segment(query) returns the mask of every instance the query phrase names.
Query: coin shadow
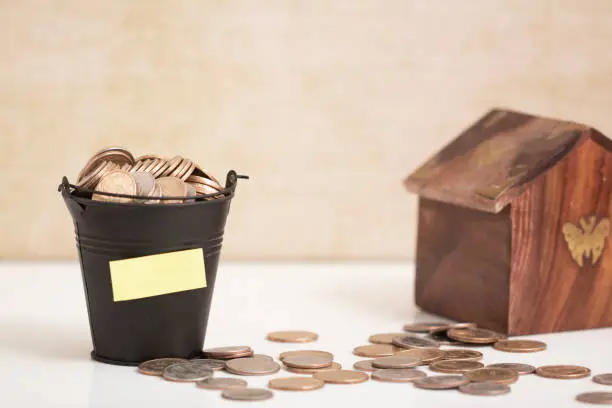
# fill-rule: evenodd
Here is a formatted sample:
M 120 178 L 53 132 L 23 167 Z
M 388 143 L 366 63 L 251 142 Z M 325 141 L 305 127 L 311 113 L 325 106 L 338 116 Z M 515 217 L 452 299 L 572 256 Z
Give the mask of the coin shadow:
M 83 334 L 82 330 L 77 330 L 68 325 L 60 326 L 37 322 L 33 324 L 11 321 L 0 321 L 0 332 L 2 335 L 0 338 L 0 352 L 17 353 L 46 359 L 79 360 L 88 359 L 91 347 L 87 342 L 83 340 Z

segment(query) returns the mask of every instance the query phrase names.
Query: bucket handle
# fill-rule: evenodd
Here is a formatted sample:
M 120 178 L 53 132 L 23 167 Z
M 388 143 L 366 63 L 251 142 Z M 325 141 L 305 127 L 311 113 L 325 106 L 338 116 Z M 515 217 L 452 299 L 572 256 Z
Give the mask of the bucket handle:
M 155 197 L 131 195 L 116 193 L 94 191 L 94 190 L 84 188 L 80 186 L 69 183 L 67 176 L 62 176 L 62 181 L 58 188 L 58 192 L 60 192 L 64 195 L 70 195 L 75 192 L 79 194 L 91 194 L 95 193 L 101 195 L 116 197 L 146 200 L 158 200 L 162 201 L 167 200 L 185 200 L 189 199 L 199 201 L 209 198 L 215 198 L 219 196 L 229 196 L 234 192 L 238 179 L 249 179 L 249 176 L 245 175 L 238 175 L 235 170 L 230 170 L 226 177 L 226 184 L 224 189 L 212 194 L 199 195 L 195 197 Z

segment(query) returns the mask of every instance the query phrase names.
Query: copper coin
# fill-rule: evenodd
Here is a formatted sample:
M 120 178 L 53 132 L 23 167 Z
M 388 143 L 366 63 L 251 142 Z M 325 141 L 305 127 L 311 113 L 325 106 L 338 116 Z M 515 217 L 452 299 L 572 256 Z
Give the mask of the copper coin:
M 82 177 L 77 180 L 77 185 L 87 189 L 91 189 L 96 186 L 101 176 L 101 172 L 105 167 L 110 166 L 114 169 L 116 166 L 114 163 L 105 161 L 100 163 L 94 168 L 93 168 L 86 173 Z
M 190 362 L 184 362 L 171 365 L 165 368 L 162 375 L 164 379 L 176 382 L 192 382 L 204 380 L 213 377 L 213 371 L 199 364 Z
M 227 347 L 219 347 L 204 349 L 202 352 L 202 357 L 215 359 L 220 358 L 226 358 L 230 356 L 242 355 L 246 353 L 252 355 L 253 351 L 250 346 L 231 346 Z
M 179 179 L 175 177 L 162 177 L 156 180 L 156 184 L 161 188 L 162 197 L 187 197 L 187 188 L 186 183 Z M 163 200 L 162 203 L 167 204 L 176 204 L 184 202 L 182 199 L 172 199 L 170 200 Z
M 604 385 L 612 385 L 612 373 L 607 373 L 603 374 L 599 374 L 594 376 L 592 380 L 596 383 Z
M 291 356 L 287 356 L 282 360 L 285 365 L 296 368 L 322 368 L 331 365 L 332 361 L 328 356 L 316 355 L 295 355 Z
M 323 381 L 316 378 L 308 377 L 292 377 L 276 378 L 269 381 L 268 386 L 270 388 L 279 390 L 296 391 L 309 391 L 319 389 L 323 387 L 325 383 Z
M 318 340 L 318 334 L 308 331 L 277 331 L 275 332 L 268 333 L 267 338 L 268 340 L 276 342 L 293 343 L 299 343 L 312 342 Z
M 507 369 L 501 368 L 482 368 L 480 369 L 472 370 L 464 373 L 466 378 L 473 382 L 492 382 L 502 384 L 512 384 L 518 381 L 519 374 L 514 370 Z
M 267 389 L 249 388 L 233 388 L 224 390 L 221 394 L 223 398 L 231 400 L 244 401 L 258 401 L 265 400 L 269 399 L 273 397 L 273 393 Z
M 372 373 L 372 379 L 379 381 L 390 382 L 411 382 L 418 379 L 426 377 L 426 373 L 417 369 L 409 368 L 403 368 L 401 369 L 384 369 L 378 370 Z
M 153 160 L 148 159 L 144 159 L 146 160 L 136 162 L 131 166 L 130 171 L 131 172 L 144 171 L 141 169 L 143 169 L 149 165 L 152 161 Z
M 190 166 L 180 175 L 180 178 L 184 181 L 186 181 L 187 178 L 191 176 L 196 166 L 196 164 L 192 162 L 191 162 Z
M 418 366 L 421 362 L 421 359 L 419 357 L 411 356 L 399 356 L 396 355 L 392 356 L 384 357 L 373 360 L 372 367 L 383 369 L 393 369 L 410 368 Z
M 343 367 L 338 363 L 333 361 L 331 364 L 325 367 L 319 368 L 298 368 L 285 365 L 285 370 L 293 373 L 300 374 L 312 374 L 323 371 L 334 370 L 339 370 Z
M 520 375 L 524 375 L 534 373 L 536 369 L 534 366 L 525 364 L 515 363 L 499 363 L 495 364 L 491 364 L 486 366 L 485 368 L 499 368 L 508 369 L 516 371 Z
M 126 164 L 134 164 L 134 159 L 131 153 L 127 150 L 121 147 L 109 147 L 99 151 L 93 155 L 83 168 L 77 177 L 77 181 L 82 179 L 102 162 L 111 162 L 119 166 Z
M 210 172 L 206 171 L 196 164 L 194 171 L 192 175 L 193 176 L 197 176 L 205 178 L 210 180 L 217 184 L 218 186 L 222 186 L 221 185 L 217 179 Z
M 392 342 L 395 346 L 406 349 L 423 348 L 440 348 L 440 344 L 430 339 L 418 337 L 411 335 L 407 335 L 409 336 L 395 337 Z
M 541 366 L 536 369 L 536 375 L 543 377 L 557 379 L 573 379 L 584 378 L 589 376 L 591 372 L 588 368 L 580 366 L 570 365 L 551 365 L 549 366 Z
M 334 359 L 334 355 L 331 353 L 325 351 L 315 350 L 295 350 L 293 351 L 288 351 L 284 352 L 279 355 L 279 359 L 282 361 L 287 357 L 291 356 L 304 355 L 314 355 L 325 356 L 332 360 Z
M 95 189 L 96 192 L 112 193 L 128 195 L 132 196 L 136 194 L 137 190 L 137 184 L 131 174 L 120 170 L 115 170 L 102 177 Z M 133 199 L 129 197 L 117 197 L 94 193 L 92 197 L 93 200 L 117 203 L 128 203 L 133 201 Z
M 174 364 L 187 362 L 188 360 L 180 358 L 161 358 L 142 362 L 138 367 L 138 372 L 142 374 L 156 376 L 161 376 L 165 368 Z
M 444 329 L 433 330 L 429 333 L 427 338 L 433 340 L 442 345 L 461 345 L 465 343 L 450 338 L 447 334 L 448 328 L 442 328 Z
M 441 359 L 444 360 L 454 360 L 475 361 L 480 361 L 483 357 L 483 353 L 476 351 L 472 350 L 460 349 L 454 349 L 452 350 L 444 350 L 444 353 Z
M 180 179 L 183 174 L 192 164 L 191 160 L 190 160 L 186 158 L 182 158 L 181 162 L 177 166 L 170 174 L 169 176 L 171 177 L 175 177 Z
M 215 190 L 219 191 L 223 189 L 222 187 L 217 181 L 203 177 L 198 176 L 193 174 L 185 180 L 188 182 L 205 185 Z
M 470 382 L 462 375 L 434 375 L 412 381 L 414 385 L 419 388 L 435 390 L 450 389 L 457 388 Z
M 423 333 L 428 333 L 435 329 L 439 329 L 447 327 L 449 323 L 439 322 L 420 322 L 422 323 L 417 323 L 405 324 L 402 329 L 406 332 Z
M 402 333 L 381 333 L 372 335 L 368 338 L 369 343 L 370 342 L 376 344 L 392 344 L 393 338 L 398 337 L 404 336 L 406 334 Z
M 584 403 L 597 404 L 601 404 L 603 405 L 608 404 L 612 404 L 612 392 L 589 392 L 580 394 L 576 398 L 576 400 Z
M 428 365 L 433 362 L 439 360 L 443 357 L 447 350 L 442 350 L 434 348 L 419 348 L 417 349 L 404 350 L 396 352 L 395 356 L 412 356 L 417 357 L 421 359 L 420 365 Z
M 510 392 L 510 387 L 504 384 L 487 382 L 475 382 L 473 383 L 465 384 L 459 387 L 459 391 L 466 394 L 482 396 L 493 396 L 506 394 Z
M 219 191 L 209 186 L 197 183 L 189 183 L 188 181 L 188 184 L 192 185 L 195 190 L 197 194 L 203 195 L 214 194 L 218 192 Z
M 250 357 L 257 358 L 262 358 L 270 360 L 275 360 L 271 356 L 263 354 L 254 354 Z
M 369 378 L 368 374 L 362 372 L 347 370 L 331 370 L 319 372 L 313 375 L 313 377 L 325 382 L 325 383 L 338 384 L 354 384 L 364 382 L 368 380 Z
M 209 379 L 198 381 L 196 383 L 197 387 L 205 389 L 218 390 L 222 390 L 236 388 L 243 388 L 247 387 L 248 383 L 244 379 L 228 378 L 209 378 Z
M 369 359 L 371 360 L 365 360 L 359 361 L 354 363 L 353 367 L 355 370 L 368 372 L 372 372 L 378 370 L 378 368 L 377 368 L 372 365 L 373 361 L 376 361 L 373 359 Z
M 169 176 L 172 172 L 174 172 L 177 167 L 177 166 L 181 164 L 183 159 L 181 156 L 175 156 L 168 161 L 168 163 L 167 168 L 157 177 L 165 177 Z
M 482 363 L 474 361 L 463 361 L 443 360 L 441 361 L 435 361 L 430 365 L 430 369 L 433 371 L 445 373 L 464 373 L 473 370 L 483 368 L 484 366 Z
M 468 343 L 483 344 L 487 344 L 494 343 L 506 337 L 499 333 L 494 332 L 490 330 L 475 328 L 467 328 L 465 329 L 450 329 L 447 333 L 450 338 L 460 341 Z
M 156 185 L 155 178 L 149 173 L 139 171 L 132 173 L 132 177 L 133 177 L 136 183 L 137 187 L 136 195 L 141 196 L 150 196 L 154 189 Z
M 501 340 L 494 343 L 493 347 L 498 350 L 502 351 L 511 352 L 523 353 L 534 352 L 542 351 L 546 349 L 546 344 L 542 342 L 538 341 L 530 340 Z
M 368 358 L 390 356 L 395 354 L 396 350 L 392 345 L 375 344 L 373 345 L 366 345 L 357 347 L 353 350 L 353 354 L 364 357 L 370 357 Z
M 258 375 L 266 375 L 275 373 L 280 370 L 280 365 L 273 361 L 267 359 L 247 357 L 248 358 L 239 358 L 230 360 L 226 362 L 226 371 L 236 374 L 253 376 Z
M 213 371 L 220 371 L 224 369 L 226 364 L 225 361 L 220 360 L 216 359 L 193 359 L 189 361 L 196 364 L 198 364 L 209 369 Z

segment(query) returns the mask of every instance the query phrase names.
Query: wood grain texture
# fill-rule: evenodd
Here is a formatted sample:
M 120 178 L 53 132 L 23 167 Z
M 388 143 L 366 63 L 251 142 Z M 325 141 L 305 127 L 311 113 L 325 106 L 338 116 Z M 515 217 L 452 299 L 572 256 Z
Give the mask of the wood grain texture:
M 572 257 L 562 232 L 563 223 L 569 222 L 579 225 L 580 217 L 596 215 L 598 223 L 603 217 L 610 217 L 610 201 L 612 189 L 612 154 L 601 145 L 609 146 L 609 141 L 593 130 L 578 143 L 575 149 L 543 175 L 535 180 L 511 205 L 512 235 L 512 268 L 511 273 L 508 332 L 513 335 L 541 333 L 612 326 L 612 253 L 610 237 L 606 238 L 603 253 L 595 265 L 589 257 L 581 268 Z
M 416 304 L 426 311 L 457 320 L 474 322 L 481 326 L 504 332 L 507 330 L 507 319 L 508 315 L 511 229 L 510 210 L 506 209 L 498 214 L 493 214 L 427 199 L 421 197 L 419 208 L 416 279 L 415 286 L 415 296 Z

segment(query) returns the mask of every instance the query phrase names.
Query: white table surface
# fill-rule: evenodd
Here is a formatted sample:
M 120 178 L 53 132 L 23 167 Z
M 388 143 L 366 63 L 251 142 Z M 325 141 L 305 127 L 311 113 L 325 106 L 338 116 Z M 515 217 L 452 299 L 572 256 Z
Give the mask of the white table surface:
M 590 379 L 554 380 L 528 375 L 512 386 L 511 394 L 495 397 L 466 396 L 456 391 L 431 391 L 416 389 L 410 384 L 395 384 L 372 381 L 355 385 L 327 385 L 321 390 L 300 393 L 276 391 L 273 400 L 254 403 L 224 401 L 218 392 L 198 389 L 192 384 L 178 384 L 136 373 L 135 368 L 106 365 L 90 360 L 91 342 L 79 267 L 77 263 L 0 263 L 0 357 L 0 407 L 43 406 L 140 407 L 144 406 L 191 407 L 239 406 L 286 407 L 371 407 L 385 402 L 403 406 L 518 407 L 544 403 L 551 407 L 586 406 L 573 400 L 578 393 L 589 391 L 612 391 L 612 387 L 595 384 Z M 227 264 L 220 265 L 206 339 L 206 347 L 249 344 L 258 352 L 276 356 L 284 350 L 316 348 L 332 352 L 343 366 L 349 368 L 359 359 L 350 352 L 355 346 L 366 344 L 370 333 L 401 331 L 402 323 L 432 319 L 414 306 L 412 290 L 413 270 L 408 264 Z M 483 349 L 486 364 L 498 362 L 522 362 L 534 365 L 557 364 L 578 364 L 591 368 L 593 373 L 612 372 L 612 328 L 550 335 L 529 336 L 548 343 L 547 351 L 528 354 L 503 353 L 490 348 Z M 302 329 L 319 332 L 320 340 L 315 343 L 296 345 L 268 342 L 265 338 L 267 331 Z M 265 387 L 269 378 L 292 375 L 283 370 L 274 376 L 244 377 L 252 387 Z

